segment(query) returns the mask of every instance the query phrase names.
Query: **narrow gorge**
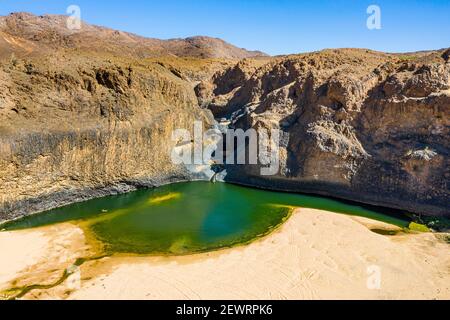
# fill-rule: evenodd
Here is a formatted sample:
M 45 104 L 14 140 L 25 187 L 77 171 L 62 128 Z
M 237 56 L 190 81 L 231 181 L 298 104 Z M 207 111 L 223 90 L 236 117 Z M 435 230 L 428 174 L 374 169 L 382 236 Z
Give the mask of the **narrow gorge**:
M 326 299 L 450 299 L 450 234 L 450 48 L 404 53 L 387 53 L 365 49 L 327 49 L 315 52 L 274 56 L 237 47 L 220 39 L 204 36 L 161 40 L 80 22 L 75 30 L 69 24 L 75 17 L 18 12 L 0 17 L 0 273 L 0 300 L 85 299 L 194 300 L 249 299 L 253 300 Z
M 276 57 L 221 46 L 213 53 L 206 51 L 201 54 L 184 49 L 185 57 L 167 56 L 179 49 L 180 43 L 167 43 L 156 51 L 154 42 L 145 39 L 135 48 L 135 36 L 103 28 L 86 25 L 83 35 L 66 33 L 59 17 L 14 14 L 0 19 L 2 46 L 0 76 L 0 189 L 0 219 L 8 220 L 83 200 L 176 182 L 202 178 L 184 166 L 171 164 L 170 153 L 177 143 L 170 138 L 176 128 L 191 128 L 195 120 L 203 121 L 205 128 L 213 127 L 215 120 L 231 122 L 231 128 L 274 128 L 282 130 L 280 171 L 276 176 L 260 177 L 258 165 L 227 165 L 226 181 L 268 189 L 318 194 L 404 210 L 423 215 L 449 217 L 449 151 L 450 77 L 449 50 L 423 52 L 401 55 L 354 49 L 328 50 L 307 54 Z M 195 45 L 196 51 L 203 45 Z

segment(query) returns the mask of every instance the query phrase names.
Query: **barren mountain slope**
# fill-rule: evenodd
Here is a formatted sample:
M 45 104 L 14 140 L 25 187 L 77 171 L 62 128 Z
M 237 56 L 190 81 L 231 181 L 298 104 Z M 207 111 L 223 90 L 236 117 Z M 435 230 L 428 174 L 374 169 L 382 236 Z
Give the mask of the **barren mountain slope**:
M 141 58 L 170 55 L 181 57 L 215 58 L 238 59 L 255 56 L 265 56 L 263 52 L 249 51 L 233 46 L 220 39 L 201 36 L 181 39 L 162 40 L 142 37 L 137 35 L 92 25 L 82 22 L 80 30 L 71 30 L 67 28 L 67 16 L 50 15 L 38 16 L 27 13 L 14 13 L 0 18 L 0 57 L 8 57 L 13 52 L 22 56 L 44 51 L 51 54 L 56 50 L 69 49 L 87 52 L 107 53 L 122 56 Z

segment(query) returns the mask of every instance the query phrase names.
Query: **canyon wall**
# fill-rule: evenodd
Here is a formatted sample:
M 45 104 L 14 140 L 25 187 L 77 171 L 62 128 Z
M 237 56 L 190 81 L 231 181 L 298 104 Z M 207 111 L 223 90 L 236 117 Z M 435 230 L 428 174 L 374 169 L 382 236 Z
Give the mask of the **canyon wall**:
M 402 55 L 386 54 L 364 50 L 343 49 L 277 58 L 263 63 L 248 59 L 214 75 L 211 79 L 200 84 L 196 88 L 200 104 L 212 110 L 216 117 L 223 117 L 231 120 L 233 128 L 281 129 L 281 164 L 279 172 L 273 176 L 260 176 L 261 165 L 227 165 L 227 181 L 273 189 L 320 194 L 405 210 L 426 215 L 449 216 L 450 182 L 449 158 L 450 148 L 450 77 L 449 50 Z
M 177 76 L 169 68 L 154 62 L 136 64 L 131 61 L 70 54 L 27 59 L 13 59 L 0 64 L 0 220 L 12 219 L 28 214 L 91 198 L 130 191 L 140 187 L 152 187 L 167 183 L 195 179 L 195 174 L 188 172 L 184 167 L 173 165 L 169 155 L 176 142 L 172 141 L 172 131 L 178 128 L 191 129 L 194 120 L 200 120 L 207 124 L 213 121 L 211 112 L 199 108 L 193 89 L 194 84 L 185 76 Z

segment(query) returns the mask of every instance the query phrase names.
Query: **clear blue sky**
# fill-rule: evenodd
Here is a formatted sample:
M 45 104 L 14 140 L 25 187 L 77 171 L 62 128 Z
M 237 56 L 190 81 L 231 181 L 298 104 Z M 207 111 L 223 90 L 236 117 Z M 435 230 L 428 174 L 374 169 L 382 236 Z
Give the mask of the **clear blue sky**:
M 132 0 L 125 1 L 76 0 L 0 0 L 0 16 L 19 11 L 25 11 L 37 14 L 65 14 L 67 6 L 77 4 L 81 9 L 82 19 L 86 22 L 131 32 L 145 36 L 165 39 L 201 35 L 218 37 L 240 47 L 262 50 L 270 54 L 281 54 L 313 51 L 325 48 L 356 47 L 392 52 L 401 52 L 450 47 L 450 0 L 410 0 L 406 1 L 388 0 L 312 0 L 308 1 L 294 0 Z M 370 4 L 376 4 L 381 8 L 382 30 L 369 30 L 366 26 L 368 15 L 366 11 Z

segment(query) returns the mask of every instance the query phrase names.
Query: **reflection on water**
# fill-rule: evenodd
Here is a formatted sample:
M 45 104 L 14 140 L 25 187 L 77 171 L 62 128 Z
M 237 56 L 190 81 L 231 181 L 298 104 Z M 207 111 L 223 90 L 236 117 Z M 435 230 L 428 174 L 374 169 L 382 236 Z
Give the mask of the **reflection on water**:
M 362 207 L 326 198 L 296 194 L 272 192 L 221 183 L 192 182 L 169 185 L 152 190 L 141 190 L 124 195 L 112 196 L 71 205 L 2 225 L 7 230 L 15 230 L 36 227 L 70 221 L 77 223 L 86 228 L 99 240 L 104 244 L 107 253 L 169 254 L 175 255 L 207 251 L 249 242 L 254 239 L 267 234 L 286 220 L 293 208 L 302 207 L 321 209 L 334 212 L 366 217 L 390 223 L 402 227 L 408 227 L 409 221 L 404 218 L 391 216 Z

